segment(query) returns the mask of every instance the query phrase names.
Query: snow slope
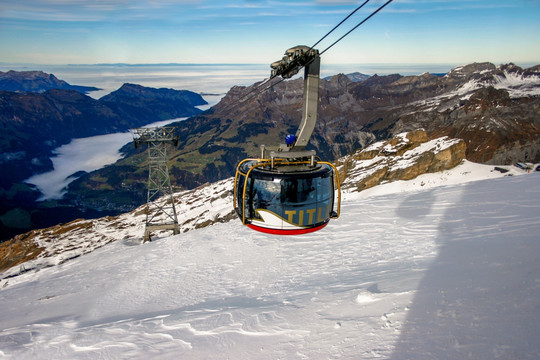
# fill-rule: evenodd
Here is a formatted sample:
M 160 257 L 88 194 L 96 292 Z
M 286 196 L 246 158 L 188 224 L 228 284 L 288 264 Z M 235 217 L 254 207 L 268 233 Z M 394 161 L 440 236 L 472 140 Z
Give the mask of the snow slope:
M 523 70 L 511 63 L 506 65 L 500 65 L 495 69 L 486 69 L 480 73 L 487 75 L 485 78 L 474 78 L 463 84 L 457 91 L 458 94 L 463 95 L 484 87 L 492 86 L 498 89 L 503 89 L 507 90 L 511 98 L 515 98 L 533 96 L 538 96 L 540 93 L 540 74 L 535 67 Z M 459 66 L 451 70 L 446 76 L 451 76 L 457 78 L 462 77 L 466 77 L 471 70 L 470 67 L 476 64 L 470 64 L 466 66 Z M 465 68 L 469 68 L 468 71 L 463 72 Z
M 538 335 L 540 328 L 540 202 L 540 173 L 509 177 L 468 162 L 449 172 L 425 175 L 407 182 L 398 182 L 343 196 L 342 216 L 317 233 L 294 237 L 281 237 L 253 232 L 234 221 L 195 230 L 140 245 L 132 238 L 116 241 L 69 262 L 0 281 L 0 358 L 17 359 L 148 359 L 452 359 L 539 359 Z

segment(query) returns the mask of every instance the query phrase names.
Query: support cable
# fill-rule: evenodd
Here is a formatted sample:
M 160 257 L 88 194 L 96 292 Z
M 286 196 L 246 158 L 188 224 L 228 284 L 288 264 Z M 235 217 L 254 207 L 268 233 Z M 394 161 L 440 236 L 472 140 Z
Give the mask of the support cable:
M 355 13 L 359 10 L 370 1 L 368 0 L 366 0 L 363 4 L 358 7 L 353 11 L 338 24 L 331 30 L 313 45 L 311 46 L 310 50 L 314 48 L 317 45 L 335 30 L 341 25 Z
M 286 79 L 282 77 L 279 81 L 265 85 L 277 76 L 275 75 L 264 80 L 256 87 L 240 98 L 237 103 L 248 101 L 280 83 Z M 333 43 L 321 52 L 320 51 L 319 57 L 359 27 L 394 0 L 389 0 L 377 9 Z M 347 20 L 355 13 L 359 10 L 370 1 L 367 0 L 359 6 L 354 10 L 332 29 L 314 44 L 310 49 L 311 50 Z M 225 111 L 230 109 L 224 108 Z M 232 108 L 236 105 L 232 105 L 231 108 Z
M 371 14 L 341 37 L 333 43 L 320 53 L 320 55 L 324 54 L 324 53 L 340 41 L 347 36 L 353 31 L 363 24 L 394 0 L 388 0 L 388 1 Z

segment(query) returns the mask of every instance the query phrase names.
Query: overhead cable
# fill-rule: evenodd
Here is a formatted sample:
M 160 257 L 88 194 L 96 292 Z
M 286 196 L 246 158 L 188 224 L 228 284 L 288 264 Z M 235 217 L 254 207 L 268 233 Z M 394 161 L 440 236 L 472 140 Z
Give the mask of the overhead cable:
M 391 2 L 394 0 L 389 0 L 375 11 L 359 23 L 345 34 L 333 43 L 320 53 L 321 56 L 324 53 L 340 41 L 347 36 L 353 31 L 363 24 L 373 16 L 381 10 Z
M 271 80 L 276 76 L 271 76 L 263 81 L 253 89 L 243 96 L 237 101 L 238 103 L 247 101 L 260 94 L 264 92 L 270 88 L 280 83 L 286 79 L 282 77 L 279 81 L 272 83 Z M 377 9 L 333 43 L 321 52 L 320 51 L 319 57 L 323 54 L 359 27 L 394 0 L 389 0 Z M 314 44 L 310 49 L 312 49 L 322 41 L 335 30 L 340 26 L 354 14 L 370 1 L 367 0 L 359 6 L 354 10 L 332 29 Z M 269 82 L 271 83 L 266 86 L 265 85 Z
M 363 4 L 359 6 L 346 17 L 338 24 L 331 30 L 313 45 L 311 46 L 310 50 L 314 48 L 317 45 L 335 30 L 341 25 L 355 13 L 359 10 L 370 1 L 368 0 L 366 0 Z

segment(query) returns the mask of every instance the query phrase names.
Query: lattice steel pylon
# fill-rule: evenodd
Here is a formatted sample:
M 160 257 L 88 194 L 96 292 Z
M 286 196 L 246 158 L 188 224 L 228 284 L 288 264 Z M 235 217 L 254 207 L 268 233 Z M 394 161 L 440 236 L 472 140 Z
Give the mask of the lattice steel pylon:
M 148 145 L 148 161 L 149 167 L 147 197 L 146 218 L 144 238 L 143 242 L 150 241 L 150 235 L 152 231 L 159 230 L 173 230 L 174 235 L 179 234 L 179 226 L 173 196 L 168 169 L 167 160 L 167 146 L 171 144 L 177 147 L 179 138 L 175 133 L 175 127 L 157 127 L 155 128 L 137 128 L 132 131 L 135 148 L 145 145 Z M 155 201 L 162 197 L 169 197 L 165 200 Z

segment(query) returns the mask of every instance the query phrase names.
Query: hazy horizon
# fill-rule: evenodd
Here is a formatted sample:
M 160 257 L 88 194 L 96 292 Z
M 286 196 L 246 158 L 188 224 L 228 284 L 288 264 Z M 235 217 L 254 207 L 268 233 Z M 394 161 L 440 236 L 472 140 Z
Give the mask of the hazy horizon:
M 97 99 L 119 88 L 126 83 L 132 83 L 155 88 L 170 88 L 180 90 L 188 90 L 204 94 L 225 94 L 232 86 L 248 86 L 266 79 L 270 74 L 270 64 L 129 64 L 94 64 L 80 65 L 74 64 L 60 65 L 0 63 L 0 71 L 41 71 L 55 75 L 59 79 L 66 81 L 73 85 L 94 86 L 103 90 L 88 93 L 88 95 Z M 341 73 L 346 74 L 357 72 L 369 75 L 378 75 L 399 74 L 404 76 L 419 75 L 426 72 L 439 74 L 448 72 L 452 69 L 467 64 L 437 63 L 369 63 L 347 64 L 328 64 L 324 62 L 321 65 L 321 78 Z M 524 69 L 538 64 L 515 62 Z M 496 66 L 501 64 L 491 62 Z
M 234 86 L 248 86 L 267 79 L 270 74 L 270 64 L 184 64 L 178 63 L 156 64 L 73 64 L 60 65 L 4 63 L 0 62 L 0 72 L 15 71 L 41 71 L 55 75 L 58 79 L 66 81 L 72 85 L 93 86 L 102 90 L 87 93 L 90 97 L 98 99 L 121 87 L 124 83 L 131 83 L 154 88 L 169 88 L 179 90 L 188 90 L 202 94 L 224 94 Z M 321 78 L 327 77 L 341 73 L 346 74 L 357 72 L 368 75 L 380 75 L 399 74 L 404 76 L 417 75 L 427 72 L 434 74 L 444 74 L 456 67 L 467 64 L 437 63 L 368 63 L 346 64 L 329 64 L 322 62 L 321 67 Z M 540 64 L 514 62 L 514 64 L 526 68 Z M 502 65 L 493 62 L 495 66 Z M 302 72 L 296 76 L 302 76 Z

